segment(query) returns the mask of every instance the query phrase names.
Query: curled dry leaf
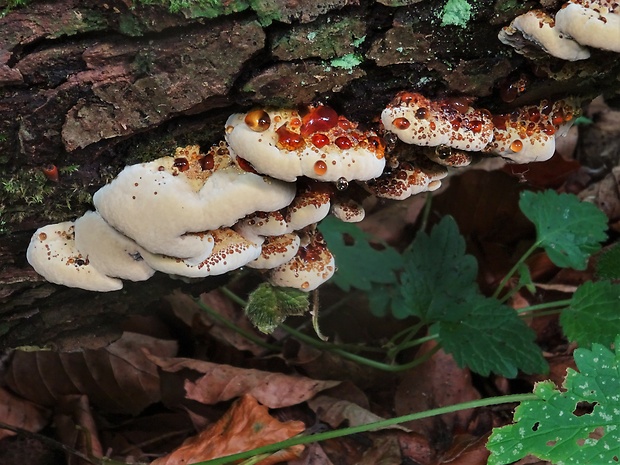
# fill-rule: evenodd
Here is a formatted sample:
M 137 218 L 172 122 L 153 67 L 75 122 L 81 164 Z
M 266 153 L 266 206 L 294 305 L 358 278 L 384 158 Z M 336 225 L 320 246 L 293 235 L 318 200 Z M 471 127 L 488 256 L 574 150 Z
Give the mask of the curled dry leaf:
M 184 385 L 187 398 L 209 405 L 228 400 L 246 394 L 250 394 L 263 404 L 271 408 L 279 408 L 298 404 L 312 398 L 316 393 L 337 385 L 340 381 L 330 381 L 314 380 L 309 378 L 268 372 L 254 369 L 247 369 L 192 359 L 178 358 L 161 358 L 154 356 L 150 356 L 151 360 L 164 371 L 173 373 L 185 369 L 193 370 L 204 375 L 193 381 L 185 380 Z
M 0 388 L 0 422 L 32 432 L 36 432 L 42 429 L 48 423 L 49 413 L 45 409 L 30 402 L 16 396 L 3 388 Z M 6 437 L 16 434 L 8 430 L 0 429 L 0 440 Z
M 306 428 L 303 422 L 295 421 L 281 422 L 269 415 L 266 407 L 259 404 L 255 398 L 249 395 L 244 395 L 226 412 L 222 418 L 199 434 L 187 440 L 177 449 L 167 456 L 157 459 L 150 465 L 183 465 L 225 456 L 282 441 L 300 433 Z M 304 446 L 295 446 L 279 452 L 257 463 L 261 465 L 270 465 L 297 458 L 303 450 Z
M 95 421 L 92 414 L 87 396 L 83 395 L 71 395 L 62 397 L 55 409 L 54 422 L 57 434 L 62 443 L 71 447 L 79 451 L 88 456 L 100 457 L 104 456 Z M 86 461 L 82 460 L 77 457 L 69 457 L 69 465 L 88 465 Z
M 334 398 L 326 395 L 322 395 L 307 402 L 310 408 L 315 411 L 320 419 L 331 426 L 332 428 L 336 428 L 346 421 L 348 426 L 355 426 L 380 421 L 384 419 L 368 410 L 348 401 Z M 395 425 L 390 427 L 381 429 L 400 429 L 404 431 L 409 431 L 408 429 L 399 425 Z
M 136 414 L 149 405 L 160 400 L 160 386 L 157 368 L 143 353 L 142 348 L 161 356 L 172 356 L 176 354 L 177 346 L 176 342 L 158 339 L 141 334 L 125 332 L 120 339 L 102 349 L 73 352 L 35 351 L 15 351 L 12 358 L 5 377 L 6 385 L 16 393 L 29 400 L 45 406 L 55 406 L 64 395 L 83 394 L 87 395 L 91 403 L 103 411 Z

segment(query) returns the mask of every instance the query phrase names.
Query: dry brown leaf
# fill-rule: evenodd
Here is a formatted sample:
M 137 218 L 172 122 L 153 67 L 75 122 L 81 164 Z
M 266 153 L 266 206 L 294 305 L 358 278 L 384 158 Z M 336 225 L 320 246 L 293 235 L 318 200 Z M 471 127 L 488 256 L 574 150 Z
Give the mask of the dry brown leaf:
M 322 395 L 308 401 L 310 408 L 315 411 L 320 420 L 328 424 L 333 428 L 337 428 L 346 421 L 348 426 L 356 426 L 366 424 L 383 420 L 383 418 L 351 402 L 334 398 L 326 395 Z M 400 429 L 404 431 L 408 431 L 407 429 L 399 425 L 388 427 L 388 429 Z
M 16 396 L 5 389 L 0 387 L 0 422 L 32 432 L 36 432 L 42 429 L 47 423 L 50 415 L 47 410 L 24 399 Z M 0 440 L 6 437 L 14 435 L 14 432 L 8 430 L 0 429 Z
M 329 458 L 319 443 L 312 443 L 307 446 L 305 451 L 299 458 L 289 461 L 287 465 L 333 465 L 333 462 Z
M 83 395 L 71 395 L 61 398 L 55 410 L 54 423 L 58 436 L 62 443 L 82 453 L 87 456 L 98 457 L 103 457 L 103 451 L 99 439 L 97 427 L 94 420 L 87 397 Z M 67 454 L 67 465 L 88 465 L 88 462 L 72 454 Z
M 395 397 L 395 410 L 397 415 L 403 415 L 473 400 L 479 399 L 481 394 L 472 386 L 470 370 L 459 368 L 451 356 L 440 350 L 433 357 L 423 364 L 407 372 L 398 386 Z M 455 430 L 466 430 L 474 412 L 472 409 L 420 420 L 406 424 L 412 430 L 432 439 L 439 451 L 450 446 L 452 442 L 451 437 Z M 432 341 L 421 346 L 419 355 L 431 350 L 436 344 Z
M 241 368 L 192 359 L 180 358 L 162 358 L 154 356 L 149 357 L 165 372 L 177 372 L 184 369 L 190 369 L 202 374 L 196 381 L 185 380 L 184 385 L 187 398 L 209 405 L 234 398 L 246 394 L 250 394 L 263 404 L 271 408 L 279 408 L 298 404 L 312 398 L 316 393 L 337 385 L 340 381 L 325 381 L 252 369 Z
M 360 461 L 355 464 L 359 465 L 400 465 L 403 463 L 398 438 L 392 434 L 373 434 L 372 439 L 373 445 L 365 451 Z
M 285 440 L 302 432 L 305 428 L 304 422 L 296 421 L 281 422 L 270 416 L 266 407 L 259 404 L 255 398 L 249 395 L 245 395 L 236 401 L 220 420 L 197 435 L 187 440 L 177 449 L 170 454 L 154 461 L 151 465 L 185 465 L 192 463 L 230 455 Z M 269 465 L 297 458 L 303 450 L 304 446 L 294 446 L 259 462 L 260 465 Z
M 27 399 L 44 406 L 54 406 L 63 396 L 77 394 L 86 394 L 91 403 L 103 411 L 136 414 L 149 405 L 160 400 L 159 377 L 156 366 L 143 354 L 142 349 L 146 349 L 151 353 L 162 356 L 172 356 L 176 354 L 177 344 L 173 341 L 159 339 L 135 333 L 125 332 L 122 337 L 105 348 L 94 350 L 89 349 L 77 352 L 32 351 L 15 351 L 5 377 L 6 384 L 16 393 Z

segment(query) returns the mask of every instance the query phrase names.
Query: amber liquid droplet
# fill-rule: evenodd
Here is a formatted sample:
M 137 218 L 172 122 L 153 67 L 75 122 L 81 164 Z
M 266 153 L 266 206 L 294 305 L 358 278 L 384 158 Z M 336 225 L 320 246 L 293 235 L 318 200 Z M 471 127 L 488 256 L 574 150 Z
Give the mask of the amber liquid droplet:
M 550 125 L 548 125 L 544 127 L 543 131 L 545 134 L 550 136 L 555 134 L 556 130 L 554 126 Z
M 175 158 L 173 164 L 173 166 L 179 170 L 179 171 L 183 172 L 189 169 L 189 163 L 187 159 L 182 157 L 180 158 Z
M 320 176 L 324 175 L 327 171 L 327 165 L 324 161 L 320 160 L 314 164 L 314 170 L 316 174 Z
M 462 114 L 466 113 L 470 106 L 470 100 L 465 97 L 456 97 L 445 100 L 449 106 L 457 111 Z
M 522 150 L 523 146 L 523 145 L 522 141 L 518 140 L 515 140 L 511 143 L 510 148 L 513 152 L 518 152 Z
M 417 109 L 415 114 L 416 118 L 421 119 L 425 119 L 429 114 L 429 112 L 427 108 L 424 107 Z
M 409 120 L 408 119 L 403 117 L 399 117 L 399 118 L 394 119 L 392 123 L 398 129 L 402 130 L 407 129 L 410 125 L 411 124 Z
M 334 142 L 336 146 L 343 150 L 349 149 L 351 148 L 353 144 L 351 140 L 349 138 L 342 136 L 343 137 L 338 137 Z
M 481 121 L 475 120 L 470 123 L 470 127 L 473 132 L 475 133 L 479 133 L 481 132 L 483 127 L 483 123 Z
M 269 114 L 263 110 L 259 109 L 257 110 L 253 110 L 247 113 L 244 120 L 247 126 L 252 130 L 256 132 L 263 132 L 270 127 L 271 121 Z
M 42 232 L 38 235 L 39 239 L 39 240 L 43 241 L 47 239 L 47 234 L 43 232 Z
M 295 150 L 303 147 L 304 141 L 301 135 L 288 130 L 284 124 L 276 132 L 278 136 L 278 142 L 280 146 L 288 150 Z
M 304 138 L 316 132 L 327 132 L 338 124 L 338 114 L 331 107 L 320 105 L 314 108 L 311 108 L 309 112 L 303 117 L 300 133 Z
M 200 159 L 200 163 L 202 170 L 212 170 L 214 167 L 214 157 L 212 153 L 209 153 Z
M 245 171 L 257 174 L 257 172 L 251 164 L 251 163 L 244 159 L 245 158 L 237 157 L 236 160 L 237 163 L 240 168 Z
M 318 148 L 322 148 L 330 142 L 328 137 L 323 134 L 317 133 L 312 135 L 311 140 L 314 146 Z
M 310 286 L 309 282 L 306 281 L 301 284 L 301 287 L 302 289 L 306 289 Z

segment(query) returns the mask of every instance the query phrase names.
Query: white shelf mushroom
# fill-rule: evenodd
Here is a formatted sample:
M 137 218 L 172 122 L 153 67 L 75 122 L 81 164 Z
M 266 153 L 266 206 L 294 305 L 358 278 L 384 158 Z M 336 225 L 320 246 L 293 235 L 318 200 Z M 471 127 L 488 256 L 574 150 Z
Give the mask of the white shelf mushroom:
M 132 240 L 121 234 L 113 228 L 96 212 L 89 211 L 75 221 L 74 231 L 75 235 L 75 245 L 82 255 L 88 258 L 90 264 L 100 272 L 107 276 L 134 281 L 141 281 L 149 279 L 155 272 L 142 258 L 143 249 Z
M 554 19 L 542 10 L 532 10 L 515 18 L 510 25 L 505 27 L 499 32 L 498 37 L 501 42 L 514 48 L 517 53 L 528 55 L 528 46 L 533 46 L 541 49 L 551 56 L 570 61 L 584 60 L 590 57 L 590 51 L 566 35 L 566 31 L 556 26 Z
M 226 139 L 234 155 L 249 163 L 258 172 L 286 181 L 295 181 L 298 177 L 303 176 L 322 181 L 335 182 L 342 178 L 348 181 L 355 180 L 367 180 L 379 176 L 385 167 L 384 150 L 382 142 L 374 132 L 357 130 L 357 125 L 340 116 L 332 108 L 321 105 L 316 107 L 311 107 L 306 115 L 302 117 L 296 110 L 254 110 L 244 114 L 233 114 L 226 122 Z
M 602 0 L 598 1 L 592 0 L 585 1 L 577 0 L 572 0 L 561 8 L 555 15 L 556 27 L 563 33 L 568 35 L 581 44 L 604 50 L 620 53 L 620 5 L 616 2 Z
M 282 235 L 266 237 L 262 245 L 260 256 L 253 261 L 247 263 L 247 266 L 256 269 L 273 269 L 293 259 L 300 247 L 300 239 L 298 235 L 294 233 L 290 233 Z
M 38 229 L 32 237 L 27 252 L 27 260 L 34 269 L 48 281 L 57 284 L 94 291 L 107 292 L 121 289 L 123 285 L 121 280 L 108 277 L 91 264 L 89 258 L 83 254 L 75 246 L 74 222 L 64 222 L 48 225 Z
M 94 196 L 94 204 L 106 222 L 152 253 L 184 258 L 204 257 L 212 246 L 209 234 L 195 234 L 231 225 L 241 218 L 256 211 L 273 211 L 287 206 L 295 196 L 295 185 L 240 170 L 228 160 L 228 165 L 221 163 L 214 168 L 203 169 L 202 156 L 189 157 L 165 157 L 149 163 L 128 166 L 109 184 L 100 189 Z

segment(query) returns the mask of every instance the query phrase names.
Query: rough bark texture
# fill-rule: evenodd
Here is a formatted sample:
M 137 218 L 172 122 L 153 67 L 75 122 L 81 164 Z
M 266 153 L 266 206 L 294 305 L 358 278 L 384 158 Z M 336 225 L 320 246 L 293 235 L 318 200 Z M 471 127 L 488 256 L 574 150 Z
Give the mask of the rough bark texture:
M 33 229 L 47 223 L 73 219 L 90 207 L 90 195 L 126 165 L 168 154 L 173 147 L 194 142 L 206 147 L 222 139 L 224 121 L 231 112 L 257 105 L 295 105 L 321 99 L 360 123 L 371 125 L 396 92 L 407 88 L 430 96 L 465 95 L 477 98 L 476 105 L 496 111 L 545 98 L 579 94 L 587 98 L 603 93 L 613 102 L 619 91 L 617 55 L 596 50 L 588 61 L 569 63 L 547 57 L 533 63 L 497 41 L 497 31 L 514 17 L 541 4 L 503 0 L 462 1 L 472 9 L 452 26 L 443 9 L 445 2 L 405 0 L 285 0 L 202 2 L 159 1 L 119 0 L 54 0 L 33 2 L 0 16 L 0 286 L 1 346 L 58 343 L 65 320 L 79 317 L 80 307 L 94 311 L 92 335 L 110 323 L 100 316 L 147 306 L 149 292 L 158 295 L 167 290 L 162 280 L 132 286 L 122 299 L 114 295 L 94 295 L 45 284 L 26 263 L 24 253 Z M 58 183 L 49 180 L 43 172 L 51 164 L 60 171 Z M 552 11 L 560 7 L 560 1 L 545 1 L 542 6 Z

